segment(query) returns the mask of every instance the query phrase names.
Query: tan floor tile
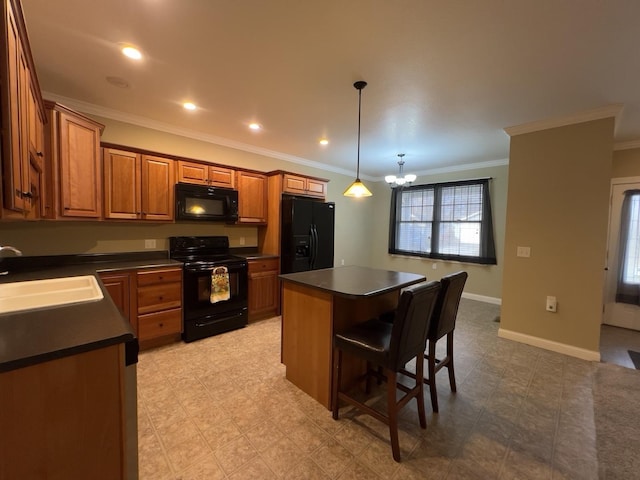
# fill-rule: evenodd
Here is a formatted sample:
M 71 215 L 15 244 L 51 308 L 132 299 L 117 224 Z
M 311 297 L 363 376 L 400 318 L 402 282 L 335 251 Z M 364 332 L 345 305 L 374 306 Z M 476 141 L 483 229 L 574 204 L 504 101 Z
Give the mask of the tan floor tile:
M 275 442 L 285 436 L 272 421 L 267 420 L 253 427 L 244 433 L 245 435 L 256 449 L 259 453 L 265 450 Z
M 332 478 L 337 478 L 346 468 L 354 460 L 354 456 L 348 452 L 346 448 L 341 445 L 334 439 L 330 439 L 328 442 L 315 451 L 312 457 L 319 467 Z
M 230 474 L 234 472 L 254 458 L 255 458 L 258 453 L 248 440 L 245 437 L 241 436 L 233 440 L 232 440 L 216 450 L 215 454 L 218 461 L 226 473 Z
M 302 453 L 295 443 L 290 439 L 283 436 L 267 448 L 260 453 L 260 457 L 264 460 L 265 464 L 279 477 L 282 477 L 285 473 L 296 465 L 302 458 Z
M 194 464 L 204 457 L 213 455 L 213 453 L 200 434 L 186 438 L 182 442 L 173 444 L 170 449 L 167 449 L 167 454 L 170 462 L 175 471 L 181 471 Z
M 331 478 L 315 463 L 310 458 L 306 457 L 283 476 L 284 480 L 330 480 Z
M 228 420 L 226 421 L 206 426 L 199 426 L 203 436 L 210 446 L 215 451 L 223 447 L 232 441 L 241 437 L 242 433 L 232 420 Z
M 355 460 L 349 464 L 343 473 L 339 478 L 346 480 L 380 480 L 385 479 L 390 477 L 383 477 L 378 475 L 369 468 L 356 460 Z
M 273 473 L 261 458 L 254 458 L 240 468 L 235 472 L 228 476 L 229 480 L 270 480 L 278 478 Z
M 222 480 L 226 478 L 226 475 L 215 459 L 213 455 L 209 455 L 198 461 L 179 474 L 176 478 L 179 480 Z

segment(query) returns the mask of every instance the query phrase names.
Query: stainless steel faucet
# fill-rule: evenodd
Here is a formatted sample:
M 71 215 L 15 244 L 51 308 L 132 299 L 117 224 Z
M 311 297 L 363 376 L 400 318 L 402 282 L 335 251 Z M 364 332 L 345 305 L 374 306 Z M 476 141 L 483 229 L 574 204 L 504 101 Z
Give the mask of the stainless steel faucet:
M 12 246 L 0 246 L 0 257 L 3 257 L 2 252 L 8 251 L 12 252 L 17 256 L 22 256 L 22 252 L 16 248 Z M 8 270 L 6 271 L 0 271 L 0 275 L 6 275 L 9 273 Z

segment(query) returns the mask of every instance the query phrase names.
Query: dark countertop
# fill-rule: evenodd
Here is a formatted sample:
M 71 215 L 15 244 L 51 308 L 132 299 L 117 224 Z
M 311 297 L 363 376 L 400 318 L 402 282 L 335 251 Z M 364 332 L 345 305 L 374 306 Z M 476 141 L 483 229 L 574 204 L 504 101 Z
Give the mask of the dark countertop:
M 275 254 L 252 253 L 251 253 L 234 253 L 234 255 L 245 258 L 249 261 L 254 260 L 270 259 L 275 258 L 279 258 L 279 256 Z
M 122 316 L 105 289 L 101 281 L 99 281 L 104 296 L 102 300 L 4 314 L 0 314 L 0 373 L 11 370 L 120 343 L 127 343 L 127 349 L 137 351 L 137 342 L 130 325 Z M 18 257 L 11 262 L 10 274 L 0 277 L 0 283 L 4 283 L 83 275 L 93 275 L 104 272 L 151 267 L 178 266 L 183 263 L 166 258 L 162 258 L 149 252 L 140 252 L 136 259 L 136 254 L 110 255 L 89 255 L 46 257 Z
M 411 273 L 390 271 L 357 266 L 343 266 L 334 268 L 324 269 L 280 275 L 279 278 L 284 282 L 291 282 L 349 298 L 368 297 L 382 294 L 427 280 L 425 276 Z

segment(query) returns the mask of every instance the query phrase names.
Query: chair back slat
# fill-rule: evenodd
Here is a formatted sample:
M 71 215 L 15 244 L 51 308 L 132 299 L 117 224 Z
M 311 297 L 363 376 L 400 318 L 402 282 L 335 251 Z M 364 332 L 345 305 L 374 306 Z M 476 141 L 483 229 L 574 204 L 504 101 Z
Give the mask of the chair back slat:
M 468 276 L 467 272 L 462 271 L 442 277 L 440 281 L 442 286 L 435 307 L 427 338 L 434 341 L 453 331 L 455 328 L 457 313 L 465 283 Z
M 393 322 L 393 327 L 389 349 L 389 363 L 388 368 L 399 369 L 414 357 L 422 355 L 425 349 L 429 325 L 436 303 L 440 289 L 440 282 L 436 281 L 422 283 L 405 288 L 402 292 Z

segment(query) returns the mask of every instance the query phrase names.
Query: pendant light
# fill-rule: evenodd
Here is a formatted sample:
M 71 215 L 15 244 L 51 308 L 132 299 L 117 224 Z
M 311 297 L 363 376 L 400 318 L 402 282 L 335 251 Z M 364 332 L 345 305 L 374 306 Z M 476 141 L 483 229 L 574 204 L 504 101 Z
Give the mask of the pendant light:
M 403 158 L 406 154 L 398 154 L 397 156 L 401 159 L 398 161 L 399 169 L 399 174 L 397 177 L 394 175 L 389 175 L 385 176 L 385 181 L 393 188 L 402 186 L 406 184 L 410 184 L 417 179 L 416 175 L 412 174 L 403 175 L 403 170 L 404 162 Z
M 343 195 L 349 197 L 368 197 L 373 195 L 369 190 L 361 181 L 359 177 L 360 138 L 361 122 L 361 97 L 362 89 L 368 84 L 364 81 L 356 81 L 353 86 L 359 91 L 358 112 L 358 126 L 357 149 L 357 166 L 356 179 L 345 191 Z

